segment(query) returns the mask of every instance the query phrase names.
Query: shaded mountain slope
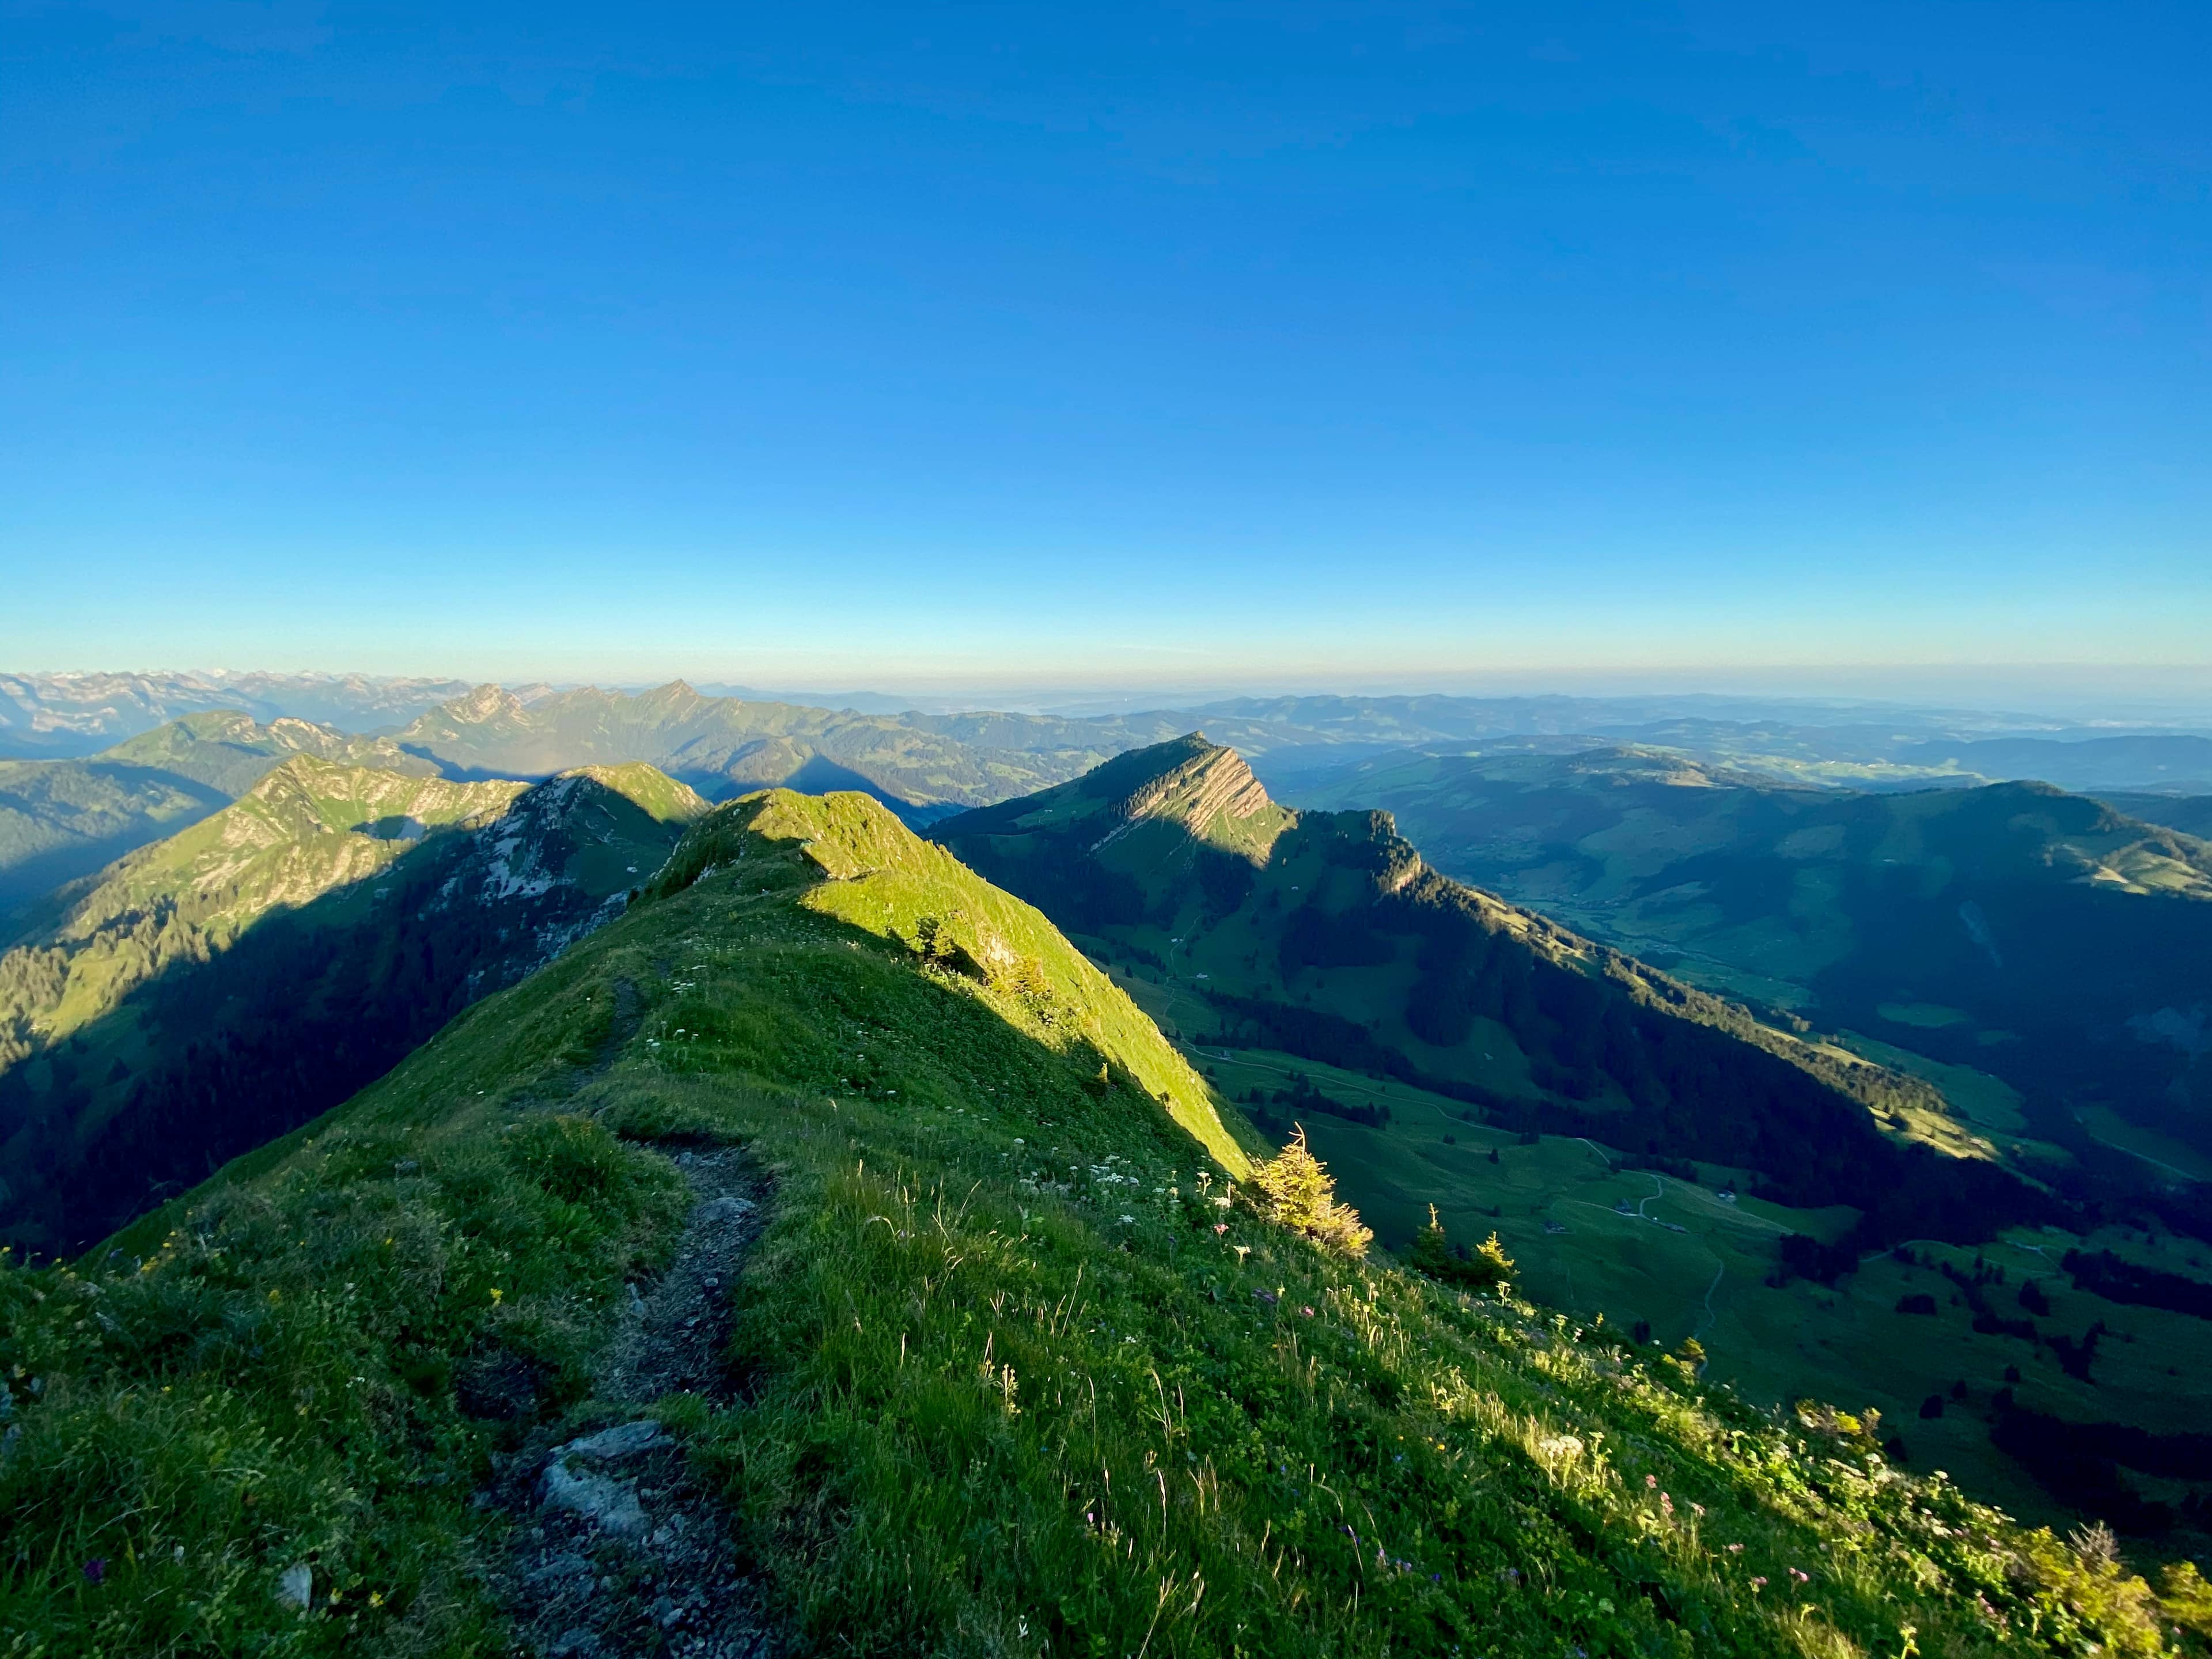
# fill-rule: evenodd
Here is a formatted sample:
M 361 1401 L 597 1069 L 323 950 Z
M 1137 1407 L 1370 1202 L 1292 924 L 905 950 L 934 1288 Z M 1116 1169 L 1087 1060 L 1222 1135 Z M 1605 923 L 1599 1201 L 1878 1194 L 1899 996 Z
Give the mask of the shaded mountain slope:
M 1441 868 L 1554 914 L 1696 980 L 2008 1080 L 2061 1131 L 2069 1111 L 2106 1109 L 2212 1149 L 2212 844 L 2037 783 L 1887 795 L 1789 788 L 1648 751 L 1608 750 L 1570 757 L 1476 755 L 1407 757 L 1362 766 L 1300 797 L 1322 807 L 1358 802 L 1393 811 Z
M 1121 757 L 1070 785 L 946 821 L 931 832 L 969 863 L 1128 963 L 1154 962 L 1211 999 L 1220 1024 L 1204 1041 L 1260 1047 L 1405 1081 L 1468 1102 L 1494 1123 L 1595 1138 L 1633 1152 L 1693 1157 L 1762 1172 L 1771 1197 L 1796 1205 L 1849 1204 L 1865 1212 L 1861 1243 L 1920 1231 L 1973 1237 L 1995 1222 L 2041 1213 L 2048 1201 L 1982 1158 L 1944 1158 L 1884 1129 L 1941 1107 L 1929 1085 L 1763 1026 L 1745 1011 L 1430 869 L 1384 813 L 1294 813 L 1271 802 L 1235 753 L 1195 735 Z
M 702 804 L 689 790 L 643 766 L 572 774 L 542 785 L 449 782 L 300 758 L 283 764 L 228 809 L 48 900 L 36 926 L 0 959 L 0 1219 L 15 1240 L 52 1248 L 82 1244 L 145 1206 L 149 1196 L 327 1108 L 385 1069 L 475 997 L 514 980 L 620 909 L 627 891 L 648 878 Z
M 214 711 L 185 717 L 127 739 L 87 760 L 0 761 L 0 934 L 9 910 L 151 841 L 173 835 L 242 794 L 269 771 L 295 754 L 412 775 L 435 775 L 434 764 L 404 753 L 388 740 L 349 736 L 333 728 L 283 717 L 264 726 L 234 711 Z
M 2174 794 L 2120 793 L 2098 790 L 2097 797 L 2122 815 L 2212 841 L 2212 793 Z
M 1816 1410 L 1782 1424 L 1696 1388 L 1690 1367 L 1528 1309 L 1322 1253 L 1223 1191 L 1243 1168 L 1174 1052 L 1050 927 L 855 798 L 773 795 L 724 807 L 681 846 L 648 899 L 525 982 L 477 1006 L 362 1097 L 116 1243 L 119 1256 L 71 1275 L 0 1267 L 0 1358 L 29 1368 L 0 1486 L 23 1564 L 0 1607 L 0 1629 L 54 1656 L 202 1647 L 441 1655 L 510 1650 L 515 1633 L 474 1569 L 531 1534 L 551 1449 L 644 1412 L 680 1449 L 695 1528 L 732 1531 L 783 1651 L 849 1655 L 1616 1655 L 2160 1654 L 2194 1581 L 2162 1604 L 2124 1569 L 1887 1468 L 1861 1421 Z M 727 1385 L 638 1401 L 600 1394 L 635 1291 L 660 1288 L 692 1204 L 679 1158 L 734 1143 L 773 1182 L 768 1231 L 726 1298 Z M 571 1563 L 607 1600 L 682 1601 L 639 1577 L 652 1556 L 610 1529 Z M 690 1626 L 666 1615 L 606 1658 L 684 1648 Z

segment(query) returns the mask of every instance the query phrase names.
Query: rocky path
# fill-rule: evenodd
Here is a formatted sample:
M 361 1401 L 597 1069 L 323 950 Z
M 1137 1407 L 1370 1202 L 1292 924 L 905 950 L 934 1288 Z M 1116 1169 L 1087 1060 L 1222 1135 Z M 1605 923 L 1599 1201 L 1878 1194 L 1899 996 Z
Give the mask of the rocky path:
M 652 1284 L 632 1285 L 619 1328 L 600 1366 L 593 1399 L 568 1420 L 602 1421 L 606 1426 L 526 1448 L 501 1468 L 494 1498 L 518 1518 L 498 1589 L 514 1621 L 516 1652 L 541 1659 L 753 1659 L 770 1654 L 755 1589 L 738 1567 L 722 1506 L 694 1479 L 681 1445 L 641 1409 L 667 1395 L 687 1391 L 725 1401 L 733 1387 L 723 1358 L 730 1332 L 729 1290 L 758 1226 L 763 1196 L 758 1178 L 733 1147 L 675 1152 L 696 1200 L 673 1261 Z

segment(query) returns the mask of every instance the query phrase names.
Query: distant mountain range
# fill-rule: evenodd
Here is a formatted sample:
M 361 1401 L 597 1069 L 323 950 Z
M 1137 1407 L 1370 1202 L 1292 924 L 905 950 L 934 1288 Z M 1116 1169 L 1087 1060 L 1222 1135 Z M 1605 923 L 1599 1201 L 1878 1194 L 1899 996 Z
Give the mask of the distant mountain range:
M 331 725 L 344 732 L 361 732 L 394 726 L 471 689 L 465 681 L 254 672 L 234 673 L 215 672 L 0 674 L 0 757 L 66 758 L 98 753 L 120 741 L 186 714 L 216 710 L 243 712 L 263 722 L 293 719 Z
M 133 737 L 88 760 L 0 761 L 0 932 L 9 911 L 27 900 L 94 870 L 146 842 L 176 833 L 238 798 L 284 760 L 299 754 L 410 775 L 437 776 L 435 763 L 405 753 L 388 739 L 358 737 L 287 716 L 263 726 L 244 714 L 223 711 L 192 714 Z
M 686 787 L 640 764 L 573 772 L 535 786 L 513 781 L 459 782 L 325 761 L 300 753 L 262 777 L 235 803 L 30 907 L 0 965 L 0 1227 L 18 1243 L 77 1249 L 135 1214 L 166 1189 L 331 1107 L 386 1069 L 475 998 L 518 978 L 619 910 L 706 805 Z
M 639 696 L 588 689 L 551 693 L 528 702 L 495 686 L 483 686 L 433 709 L 393 735 L 403 751 L 434 761 L 448 775 L 534 776 L 580 765 L 645 759 L 714 799 L 780 784 L 813 793 L 847 787 L 875 795 L 916 821 L 1074 775 L 1105 757 L 1068 723 L 1012 716 L 880 716 L 702 696 L 678 681 Z
M 2075 1114 L 2103 1111 L 2212 1150 L 2212 844 L 2038 782 L 1881 794 L 1805 788 L 1656 751 L 1616 748 L 1567 755 L 1480 753 L 1389 756 L 1303 783 L 1295 797 L 1311 806 L 1387 808 L 1443 870 L 1551 915 L 1707 986 L 2006 1080 L 2025 1097 L 2043 1135 L 2067 1139 Z
M 1970 711 L 1706 696 L 1291 696 L 1229 699 L 1177 708 L 1075 716 L 918 709 L 879 694 L 778 698 L 728 686 L 708 696 L 678 682 L 649 691 L 468 686 L 459 681 L 252 673 L 0 675 L 0 757 L 82 758 L 185 714 L 233 709 L 267 726 L 284 718 L 404 739 L 410 724 L 429 718 L 419 738 L 428 748 L 450 747 L 450 766 L 484 765 L 492 752 L 526 757 L 535 772 L 641 755 L 614 753 L 623 739 L 660 745 L 649 757 L 715 787 L 787 781 L 811 763 L 798 787 L 842 782 L 874 793 L 919 823 L 943 807 L 979 805 L 1066 778 L 1111 755 L 1200 727 L 1240 750 L 1271 783 L 1391 750 L 1479 744 L 1554 751 L 1625 745 L 1652 747 L 1802 781 L 1875 788 L 2036 779 L 2073 790 L 2212 794 L 2212 729 L 2130 731 Z

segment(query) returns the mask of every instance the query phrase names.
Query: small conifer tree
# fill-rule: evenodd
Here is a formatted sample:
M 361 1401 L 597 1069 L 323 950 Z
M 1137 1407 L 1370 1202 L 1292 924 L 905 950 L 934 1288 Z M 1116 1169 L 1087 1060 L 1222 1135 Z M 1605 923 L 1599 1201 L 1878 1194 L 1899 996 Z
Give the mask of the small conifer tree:
M 1308 1146 L 1303 1126 L 1297 1126 L 1292 1139 L 1276 1158 L 1256 1165 L 1251 1181 L 1263 1213 L 1332 1253 L 1362 1260 L 1373 1236 L 1352 1208 L 1336 1203 L 1333 1179 Z
M 1516 1266 L 1506 1255 L 1495 1231 L 1472 1254 L 1451 1245 L 1434 1205 L 1431 1204 L 1429 1224 L 1416 1234 L 1407 1257 L 1415 1268 L 1432 1278 L 1478 1289 L 1509 1288 Z

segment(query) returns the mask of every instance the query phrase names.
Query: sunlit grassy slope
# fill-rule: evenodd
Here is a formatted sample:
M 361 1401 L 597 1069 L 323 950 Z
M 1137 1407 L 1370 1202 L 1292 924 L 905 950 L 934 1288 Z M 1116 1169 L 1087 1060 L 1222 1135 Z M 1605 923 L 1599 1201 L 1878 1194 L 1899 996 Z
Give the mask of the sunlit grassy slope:
M 0 761 L 0 938 L 10 931 L 6 912 L 102 866 L 148 842 L 179 832 L 243 794 L 258 780 L 295 755 L 412 775 L 434 775 L 434 764 L 406 753 L 390 739 L 354 737 L 300 720 L 279 720 L 264 726 L 240 713 L 219 711 L 192 714 L 134 737 L 87 759 Z
M 277 768 L 223 811 L 57 892 L 27 915 L 33 925 L 0 955 L 0 1237 L 49 1250 L 78 1249 L 236 1152 L 312 1117 L 390 1067 L 467 1001 L 515 979 L 611 914 L 655 870 L 705 802 L 647 765 L 589 769 L 539 784 L 454 781 L 336 764 L 301 754 Z
M 511 1522 L 471 1502 L 493 1452 L 534 1432 L 605 1420 L 591 1367 L 630 1279 L 667 1259 L 687 1200 L 666 1149 L 681 1139 L 742 1142 L 772 1182 L 770 1224 L 737 1292 L 736 1401 L 666 1399 L 657 1407 L 720 1493 L 792 1651 L 868 1655 L 1819 1655 L 2161 1652 L 2186 1597 L 2163 1608 L 2125 1571 L 1887 1468 L 1858 1422 L 1818 1412 L 1778 1421 L 1699 1390 L 1687 1365 L 1626 1351 L 1610 1331 L 1321 1254 L 1224 1198 L 1248 1165 L 1197 1079 L 1121 994 L 1042 921 L 857 797 L 740 800 L 694 828 L 642 902 L 520 986 L 477 1006 L 381 1084 L 70 1273 L 0 1273 L 0 1366 L 12 1428 L 0 1466 L 0 1652 L 500 1654 L 507 1640 L 471 1577 Z M 510 1378 L 507 1420 L 473 1420 L 456 1402 L 486 1370 Z M 310 1612 L 277 1602 L 278 1574 L 302 1564 L 314 1574 Z

